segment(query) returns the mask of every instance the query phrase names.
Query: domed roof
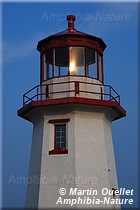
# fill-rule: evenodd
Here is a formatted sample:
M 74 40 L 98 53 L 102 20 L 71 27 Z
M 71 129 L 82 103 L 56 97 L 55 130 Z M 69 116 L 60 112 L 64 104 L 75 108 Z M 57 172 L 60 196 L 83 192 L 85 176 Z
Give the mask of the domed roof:
M 102 47 L 103 52 L 106 47 L 106 45 L 102 39 L 98 37 L 94 36 L 91 35 L 77 30 L 74 27 L 74 22 L 76 19 L 77 18 L 73 15 L 68 15 L 67 18 L 68 23 L 68 27 L 67 29 L 63 31 L 49 36 L 44 39 L 39 41 L 37 46 L 37 50 L 40 51 L 41 51 L 41 48 L 44 43 L 46 43 L 51 40 L 63 37 L 66 37 L 85 38 L 92 40 L 95 42 L 99 43 Z

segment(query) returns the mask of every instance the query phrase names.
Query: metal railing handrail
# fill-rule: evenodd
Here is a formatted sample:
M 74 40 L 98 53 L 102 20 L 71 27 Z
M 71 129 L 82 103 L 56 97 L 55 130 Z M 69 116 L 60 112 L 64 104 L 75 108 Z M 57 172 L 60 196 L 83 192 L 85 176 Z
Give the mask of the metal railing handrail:
M 105 85 L 97 83 L 86 82 L 82 81 L 63 81 L 65 82 L 60 82 L 48 84 L 43 84 L 34 86 L 34 87 L 29 90 L 24 94 L 23 95 L 23 106 L 27 105 L 27 104 L 36 100 L 36 101 L 41 100 L 45 100 L 41 98 L 41 96 L 45 96 L 47 94 L 46 100 L 49 100 L 49 95 L 57 94 L 62 93 L 75 92 L 75 98 L 77 94 L 76 91 L 76 86 L 75 88 L 71 88 L 68 90 L 64 90 L 64 89 L 60 91 L 48 91 L 47 93 L 42 91 L 42 88 L 48 86 L 48 89 L 52 86 L 65 84 L 69 84 L 73 83 L 74 84 L 76 83 L 89 85 L 94 86 L 100 86 L 101 88 L 101 92 L 99 92 L 83 90 L 79 88 L 79 94 L 82 93 L 84 93 L 96 95 L 101 95 L 101 99 L 98 100 L 108 100 L 103 98 L 103 96 L 109 96 L 109 100 L 107 101 L 114 101 L 120 104 L 120 95 L 109 85 Z M 109 89 L 105 90 L 106 86 Z M 32 92 L 35 91 L 35 93 Z M 31 94 L 31 96 L 28 95 Z

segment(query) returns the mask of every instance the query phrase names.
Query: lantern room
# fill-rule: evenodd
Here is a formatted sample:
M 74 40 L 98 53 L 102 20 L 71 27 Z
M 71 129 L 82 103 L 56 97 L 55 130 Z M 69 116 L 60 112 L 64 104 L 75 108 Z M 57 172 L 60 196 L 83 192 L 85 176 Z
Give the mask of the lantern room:
M 50 36 L 38 42 L 37 50 L 41 52 L 41 84 L 50 79 L 59 77 L 72 76 L 76 76 L 87 77 L 92 78 L 101 82 L 104 83 L 103 78 L 104 78 L 103 73 L 103 52 L 106 47 L 106 45 L 103 40 L 97 37 L 89 35 L 85 33 L 76 30 L 74 26 L 75 16 L 73 15 L 68 15 L 67 18 L 68 24 L 68 28 L 64 31 Z
M 44 76 L 41 79 L 42 82 L 49 79 L 57 77 L 65 76 L 70 75 L 70 76 L 74 75 L 79 76 L 84 76 L 93 78 L 98 80 L 103 83 L 103 73 L 102 58 L 102 54 L 92 48 L 86 47 L 82 47 L 77 45 L 77 46 L 69 46 L 56 47 L 49 49 L 44 52 L 44 59 L 43 57 L 44 63 L 43 68 L 40 70 L 44 71 L 40 74 Z

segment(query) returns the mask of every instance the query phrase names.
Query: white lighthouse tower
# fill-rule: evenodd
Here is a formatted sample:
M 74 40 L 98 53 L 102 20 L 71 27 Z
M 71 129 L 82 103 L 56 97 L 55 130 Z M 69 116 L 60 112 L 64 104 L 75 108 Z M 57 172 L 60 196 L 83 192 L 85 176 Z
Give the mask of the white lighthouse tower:
M 52 35 L 38 42 L 37 49 L 40 53 L 40 60 L 41 64 L 40 73 L 40 84 L 36 86 L 23 95 L 23 107 L 18 112 L 19 116 L 33 123 L 33 133 L 29 172 L 30 182 L 27 187 L 26 200 L 26 208 L 31 209 L 31 208 L 38 209 L 42 208 L 46 209 L 55 208 L 73 209 L 84 208 L 115 208 L 116 205 L 109 202 L 103 202 L 105 197 L 109 197 L 114 200 L 114 193 L 109 195 L 108 192 L 114 192 L 118 188 L 113 146 L 111 128 L 111 122 L 125 116 L 126 114 L 125 110 L 121 107 L 119 94 L 109 85 L 104 85 L 103 59 L 103 55 L 106 45 L 102 39 L 76 30 L 74 27 L 75 16 L 67 15 L 68 27 L 65 31 Z

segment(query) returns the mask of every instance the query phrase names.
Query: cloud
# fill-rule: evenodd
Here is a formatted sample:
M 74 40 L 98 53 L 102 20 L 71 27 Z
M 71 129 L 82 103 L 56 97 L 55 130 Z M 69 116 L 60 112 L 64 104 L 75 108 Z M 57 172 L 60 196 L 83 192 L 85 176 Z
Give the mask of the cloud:
M 36 35 L 34 38 L 33 38 L 27 41 L 26 39 L 24 42 L 12 43 L 5 41 L 3 43 L 3 62 L 8 62 L 18 58 L 22 58 L 28 56 L 33 53 L 37 45 L 38 41 L 47 36 L 45 35 L 44 34 L 44 33 Z
M 3 45 L 3 57 L 4 61 L 9 61 L 14 59 L 18 57 L 23 57 L 27 56 L 31 53 L 32 53 L 33 50 L 35 46 L 35 43 L 30 41 L 31 42 L 25 43 L 21 43 L 15 44 L 4 42 Z

